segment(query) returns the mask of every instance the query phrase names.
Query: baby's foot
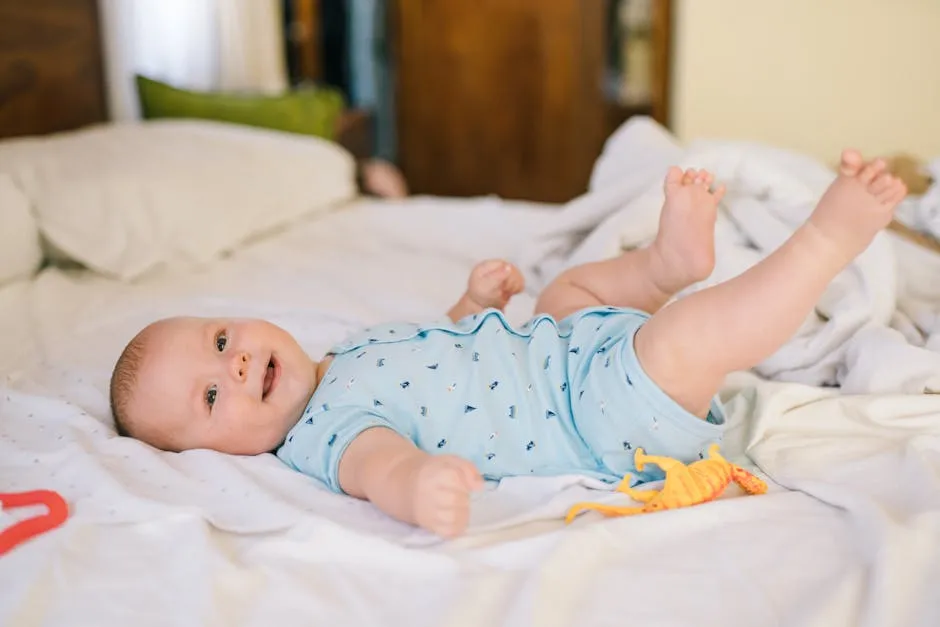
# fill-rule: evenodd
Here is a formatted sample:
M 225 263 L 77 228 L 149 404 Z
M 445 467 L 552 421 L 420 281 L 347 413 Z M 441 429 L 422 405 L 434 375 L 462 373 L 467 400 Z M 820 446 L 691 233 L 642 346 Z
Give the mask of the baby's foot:
M 865 163 L 857 151 L 847 150 L 843 152 L 838 176 L 823 195 L 808 221 L 834 245 L 833 250 L 852 259 L 867 248 L 877 233 L 891 222 L 895 208 L 907 193 L 904 182 L 886 172 L 886 163 L 880 159 Z
M 712 191 L 713 176 L 708 171 L 690 169 L 683 171 L 676 167 L 671 167 L 665 179 L 665 200 L 661 214 L 658 235 L 650 248 L 653 280 L 664 293 L 673 294 L 696 282 L 703 280 L 712 273 L 715 263 L 715 248 L 714 233 L 718 205 L 726 192 L 723 185 Z
M 442 537 L 451 538 L 458 536 L 465 531 L 469 521 L 470 499 L 471 492 L 482 489 L 483 481 L 478 471 L 472 463 L 459 457 L 447 455 L 426 456 L 416 473 L 413 488 L 414 518 L 418 525 Z

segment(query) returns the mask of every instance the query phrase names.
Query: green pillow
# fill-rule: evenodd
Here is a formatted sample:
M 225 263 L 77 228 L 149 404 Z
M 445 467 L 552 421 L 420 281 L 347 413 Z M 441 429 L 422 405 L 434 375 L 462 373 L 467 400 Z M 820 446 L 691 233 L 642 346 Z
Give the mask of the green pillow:
M 337 122 L 345 107 L 344 99 L 339 91 L 329 88 L 302 88 L 274 96 L 250 94 L 199 92 L 176 88 L 137 74 L 136 81 L 142 116 L 146 119 L 165 118 L 197 118 L 266 128 L 321 137 L 330 140 L 334 139 Z

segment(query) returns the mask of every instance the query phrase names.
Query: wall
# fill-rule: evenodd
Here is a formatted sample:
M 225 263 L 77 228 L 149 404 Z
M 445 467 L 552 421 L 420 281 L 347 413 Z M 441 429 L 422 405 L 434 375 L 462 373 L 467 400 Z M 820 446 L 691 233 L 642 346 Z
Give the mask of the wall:
M 853 145 L 868 153 L 912 152 L 923 157 L 940 157 L 940 0 L 675 0 L 675 30 L 672 114 L 672 127 L 683 140 L 706 137 L 755 139 L 807 152 L 832 163 L 844 145 Z

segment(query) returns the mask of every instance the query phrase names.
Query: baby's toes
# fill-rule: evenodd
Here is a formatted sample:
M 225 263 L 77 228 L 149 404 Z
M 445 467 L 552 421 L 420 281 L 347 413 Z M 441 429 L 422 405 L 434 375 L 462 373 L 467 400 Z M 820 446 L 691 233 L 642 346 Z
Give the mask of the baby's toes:
M 714 194 L 703 184 L 699 184 L 697 180 L 691 191 L 691 196 L 694 206 L 699 207 L 707 206 L 710 207 L 715 204 Z
M 867 185 L 871 184 L 873 180 L 884 172 L 887 165 L 885 161 L 879 158 L 874 160 L 863 167 L 859 173 L 858 178 L 863 184 Z
M 881 195 L 879 195 L 879 200 L 886 205 L 896 205 L 902 201 L 908 192 L 907 188 L 904 182 L 899 179 L 895 178 L 894 179 L 891 186 Z
M 843 175 L 850 176 L 854 176 L 858 174 L 863 164 L 863 160 L 862 156 L 857 150 L 851 149 L 847 149 L 842 152 L 840 166 L 840 171 Z
M 682 182 L 684 174 L 682 170 L 676 166 L 671 166 L 667 172 L 664 183 L 664 189 L 667 193 L 671 189 L 680 186 Z
M 879 200 L 884 200 L 884 194 L 889 191 L 896 179 L 891 175 L 887 173 L 883 173 L 879 175 L 869 184 L 868 189 L 869 193 L 879 198 Z
M 723 184 L 719 184 L 714 190 L 711 194 L 713 199 L 716 204 L 721 202 L 725 195 L 726 191 L 726 186 Z
M 690 168 L 685 171 L 682 181 L 682 185 L 689 185 L 693 184 L 698 173 L 698 171 L 692 168 Z

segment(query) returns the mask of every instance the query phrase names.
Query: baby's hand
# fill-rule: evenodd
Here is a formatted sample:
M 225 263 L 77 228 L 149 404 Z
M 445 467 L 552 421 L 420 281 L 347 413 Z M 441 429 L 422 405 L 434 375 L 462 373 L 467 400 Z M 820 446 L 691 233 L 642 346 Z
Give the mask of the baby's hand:
M 426 529 L 445 538 L 453 538 L 465 532 L 469 519 L 470 492 L 482 489 L 483 483 L 481 475 L 472 463 L 459 457 L 447 455 L 430 455 L 425 458 L 416 472 L 414 486 L 414 513 L 417 524 Z
M 521 292 L 524 287 L 524 278 L 516 266 L 504 260 L 492 259 L 477 264 L 472 271 L 468 283 L 467 295 L 472 302 L 484 309 L 492 307 L 502 310 L 508 303 L 511 297 Z

